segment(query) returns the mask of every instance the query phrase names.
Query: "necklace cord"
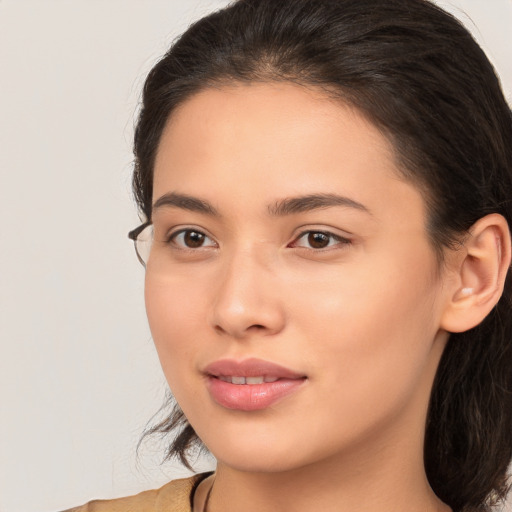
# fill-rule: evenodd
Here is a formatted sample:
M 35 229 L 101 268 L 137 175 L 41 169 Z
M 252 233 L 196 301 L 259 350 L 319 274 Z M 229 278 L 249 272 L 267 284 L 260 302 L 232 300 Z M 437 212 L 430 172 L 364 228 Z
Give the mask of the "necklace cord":
M 215 479 L 214 479 L 211 486 L 208 491 L 206 496 L 202 511 L 203 512 L 208 512 L 208 506 L 212 490 L 214 485 Z

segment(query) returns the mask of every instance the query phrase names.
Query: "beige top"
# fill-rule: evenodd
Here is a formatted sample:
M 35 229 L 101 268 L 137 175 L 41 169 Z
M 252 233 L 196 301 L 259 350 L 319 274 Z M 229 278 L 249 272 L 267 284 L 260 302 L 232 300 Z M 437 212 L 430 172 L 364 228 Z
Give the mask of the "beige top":
M 159 489 L 145 491 L 133 496 L 108 500 L 97 500 L 91 501 L 84 505 L 67 510 L 62 512 L 192 512 L 192 498 L 195 490 L 198 484 L 212 473 L 202 473 L 188 478 L 180 479 L 169 482 Z

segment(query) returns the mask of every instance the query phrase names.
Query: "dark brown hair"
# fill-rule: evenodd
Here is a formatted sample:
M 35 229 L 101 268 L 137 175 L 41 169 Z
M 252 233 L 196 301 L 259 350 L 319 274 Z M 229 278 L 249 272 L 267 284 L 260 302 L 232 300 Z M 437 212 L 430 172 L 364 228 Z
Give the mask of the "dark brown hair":
M 428 209 L 428 233 L 442 262 L 443 248 L 452 246 L 478 219 L 493 211 L 503 215 L 512 225 L 512 115 L 490 62 L 465 28 L 454 18 L 427 0 L 240 0 L 197 21 L 179 38 L 149 74 L 144 87 L 142 104 L 135 135 L 134 193 L 143 217 L 151 218 L 153 164 L 164 125 L 176 107 L 199 90 L 229 82 L 288 81 L 319 88 L 360 110 L 392 141 L 403 175 L 423 190 Z M 424 454 L 427 475 L 434 492 L 455 511 L 485 510 L 491 502 L 506 495 L 506 470 L 512 455 L 512 282 L 509 274 L 501 300 L 484 321 L 470 331 L 451 335 L 436 375 L 428 413 Z M 201 443 L 177 405 L 169 416 L 145 433 L 178 432 L 166 456 L 177 456 L 187 465 L 187 452 Z

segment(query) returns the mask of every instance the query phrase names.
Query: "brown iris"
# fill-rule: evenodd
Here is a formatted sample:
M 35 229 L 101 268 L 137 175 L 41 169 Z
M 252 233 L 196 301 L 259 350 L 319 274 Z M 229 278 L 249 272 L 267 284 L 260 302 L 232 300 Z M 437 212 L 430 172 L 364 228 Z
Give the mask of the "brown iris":
M 194 248 L 200 247 L 204 244 L 205 234 L 191 230 L 189 230 L 184 233 L 184 242 L 187 247 Z
M 308 236 L 308 241 L 309 245 L 313 248 L 318 249 L 324 248 L 328 246 L 330 237 L 324 233 L 318 232 L 311 232 Z

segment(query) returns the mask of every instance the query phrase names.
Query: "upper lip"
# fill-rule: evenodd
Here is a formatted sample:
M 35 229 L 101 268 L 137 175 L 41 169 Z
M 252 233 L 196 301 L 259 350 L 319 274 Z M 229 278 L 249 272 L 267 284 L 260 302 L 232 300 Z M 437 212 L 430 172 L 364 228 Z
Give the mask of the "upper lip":
M 256 377 L 260 376 L 267 377 L 273 377 L 287 379 L 299 379 L 307 377 L 283 366 L 267 361 L 255 358 L 251 358 L 240 361 L 230 359 L 224 359 L 216 361 L 208 365 L 204 369 L 204 373 L 213 377 L 225 376 Z

